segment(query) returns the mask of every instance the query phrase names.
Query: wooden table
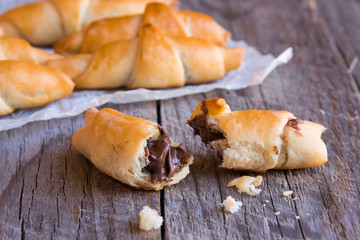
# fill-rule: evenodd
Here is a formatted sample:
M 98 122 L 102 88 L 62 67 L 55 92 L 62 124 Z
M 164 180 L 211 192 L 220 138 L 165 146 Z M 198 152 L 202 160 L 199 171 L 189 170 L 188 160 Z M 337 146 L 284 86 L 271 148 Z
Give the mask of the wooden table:
M 243 39 L 264 53 L 278 54 L 289 46 L 293 46 L 295 55 L 292 61 L 273 72 L 262 85 L 238 91 L 215 91 L 168 100 L 121 105 L 108 104 L 101 107 L 111 107 L 123 112 L 155 121 L 163 125 L 170 135 L 183 142 L 186 148 L 196 156 L 190 175 L 179 184 L 158 192 L 134 190 L 103 174 L 69 145 L 74 132 L 84 125 L 84 114 L 75 117 L 31 123 L 23 127 L 0 133 L 0 239 L 212 239 L 277 239 L 281 238 L 308 239 L 360 239 L 360 130 L 359 109 L 360 63 L 356 64 L 360 51 L 360 2 L 356 0 L 303 0 L 295 1 L 281 0 L 255 1 L 223 0 L 181 0 L 181 7 L 208 13 L 233 33 L 233 39 Z M 238 194 L 235 190 L 225 187 L 228 181 L 245 173 L 218 169 L 220 161 L 216 154 L 194 137 L 190 128 L 184 124 L 198 102 L 209 97 L 224 97 L 233 110 L 254 109 L 278 109 L 292 111 L 296 116 L 324 124 L 328 129 L 323 137 L 328 148 L 329 162 L 321 166 L 309 169 L 286 171 L 269 171 L 263 174 L 262 193 L 254 197 Z M 138 229 L 139 212 L 146 204 L 163 214 L 165 220 L 161 230 L 145 232 Z M 237 214 L 227 215 L 219 205 L 230 194 L 244 203 Z M 4 10 L 25 0 L 1 1 L 0 10 Z M 280 197 L 285 190 L 293 190 L 295 199 Z M 280 215 L 274 216 L 275 211 L 280 211 Z

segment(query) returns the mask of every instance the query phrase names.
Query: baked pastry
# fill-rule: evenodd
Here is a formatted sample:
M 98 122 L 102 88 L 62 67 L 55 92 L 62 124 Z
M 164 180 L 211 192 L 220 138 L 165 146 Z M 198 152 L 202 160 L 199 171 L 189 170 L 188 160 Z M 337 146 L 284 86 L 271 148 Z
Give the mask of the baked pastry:
M 0 15 L 0 36 L 21 37 L 36 45 L 51 45 L 57 42 L 63 37 L 76 31 L 80 31 L 86 27 L 92 22 L 103 18 L 123 16 L 143 13 L 146 5 L 151 2 L 163 2 L 172 5 L 177 5 L 176 0 L 87 0 L 45 0 L 27 4 L 12 9 Z
M 31 46 L 28 42 L 24 40 L 19 38 L 4 37 L 0 39 L 0 60 L 16 60 L 39 65 L 43 65 L 46 61 L 58 59 L 63 58 L 63 56 L 56 54 L 51 53 Z
M 144 206 L 140 213 L 139 212 L 140 220 L 139 226 L 141 230 L 150 231 L 148 230 L 158 229 L 162 226 L 163 222 L 163 217 L 160 215 L 159 215 L 157 211 L 147 206 Z
M 68 57 L 59 60 L 49 61 L 47 65 L 61 70 L 70 76 L 76 84 L 76 87 L 89 89 L 125 87 L 130 88 L 164 88 L 184 86 L 186 84 L 199 84 L 217 80 L 225 75 L 228 71 L 236 69 L 241 65 L 244 52 L 244 49 L 236 48 L 226 48 L 220 47 L 206 40 L 195 38 L 168 38 L 152 25 L 145 25 L 139 39 L 117 41 L 106 45 L 93 54 L 81 54 Z
M 321 165 L 327 161 L 327 151 L 325 143 L 321 139 L 321 134 L 327 129 L 319 124 L 308 121 L 297 119 L 292 113 L 283 111 L 257 110 L 251 110 L 232 112 L 224 99 L 206 99 L 199 103 L 195 109 L 187 123 L 194 129 L 194 134 L 199 135 L 204 143 L 208 144 L 217 151 L 221 155 L 223 160 L 220 167 L 231 169 L 263 172 L 269 169 L 290 169 L 310 167 Z
M 88 26 L 85 30 L 77 32 L 67 36 L 54 46 L 55 52 L 65 55 L 69 55 L 81 53 L 92 53 L 96 51 L 102 46 L 108 43 L 119 40 L 128 40 L 137 37 L 142 27 L 147 24 L 151 24 L 158 28 L 167 36 L 172 37 L 194 37 L 203 38 L 221 46 L 225 46 L 230 34 L 211 17 L 208 15 L 197 12 L 185 10 L 176 11 L 169 6 L 163 3 L 151 3 L 146 6 L 144 14 L 140 15 L 136 15 L 114 18 L 110 18 L 97 21 Z
M 253 196 L 258 195 L 261 191 L 261 189 L 256 189 L 256 187 L 260 186 L 262 182 L 262 176 L 253 177 L 249 176 L 243 176 L 238 178 L 237 178 L 230 181 L 227 185 L 227 187 L 231 187 L 235 186 L 238 188 L 238 192 L 241 193 L 246 193 L 251 196 Z
M 47 104 L 47 103 L 58 100 L 67 96 L 72 92 L 74 85 L 70 78 L 60 71 L 59 70 L 50 68 L 45 66 L 41 66 L 30 63 L 17 61 L 4 60 L 0 62 L 0 116 L 12 113 L 15 109 L 36 107 Z
M 95 108 L 91 108 L 86 111 L 85 117 L 87 125 L 76 132 L 72 139 L 72 146 L 87 158 L 102 172 L 132 187 L 137 188 L 159 190 L 165 186 L 169 186 L 177 183 L 184 178 L 189 172 L 189 166 L 193 160 L 192 154 L 186 152 L 181 143 L 173 142 L 162 128 L 157 124 L 147 120 L 123 114 L 112 109 L 104 109 L 99 111 Z
M 232 214 L 238 212 L 239 208 L 242 206 L 242 202 L 240 201 L 236 201 L 233 197 L 229 196 L 227 196 L 227 197 L 220 206 L 224 207 L 225 211 L 230 212 Z

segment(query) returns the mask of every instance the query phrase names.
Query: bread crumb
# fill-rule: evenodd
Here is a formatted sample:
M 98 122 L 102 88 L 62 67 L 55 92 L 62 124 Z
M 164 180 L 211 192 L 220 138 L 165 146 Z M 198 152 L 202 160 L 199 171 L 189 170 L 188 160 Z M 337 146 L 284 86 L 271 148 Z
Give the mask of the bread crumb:
M 265 200 L 266 204 L 267 203 L 271 202 L 269 200 Z
M 240 201 L 235 201 L 235 199 L 230 196 L 229 196 L 223 201 L 224 202 L 220 205 L 223 206 L 225 210 L 231 213 L 233 213 L 237 212 L 242 205 L 242 202 Z
M 297 220 L 300 219 L 300 216 L 295 216 L 296 221 Z
M 257 176 L 256 178 L 248 176 L 242 176 L 242 177 L 235 179 L 231 180 L 227 185 L 227 187 L 235 186 L 238 188 L 238 192 L 241 193 L 245 192 L 246 193 L 251 196 L 253 196 L 259 194 L 261 191 L 261 189 L 256 189 L 256 187 L 260 186 L 260 185 L 262 181 L 262 176 Z
M 293 201 L 299 199 L 296 197 L 292 199 Z
M 266 205 L 267 204 L 263 204 L 264 208 Z
M 163 222 L 163 217 L 158 214 L 156 210 L 152 209 L 147 206 L 144 206 L 139 215 L 140 215 L 140 229 L 148 231 L 149 230 L 156 229 L 160 228 Z
M 285 196 L 285 197 L 290 195 L 294 193 L 293 191 L 285 191 L 284 193 L 283 191 L 283 196 Z
M 274 212 L 274 215 L 278 216 L 280 213 L 280 211 L 276 211 L 278 212 Z

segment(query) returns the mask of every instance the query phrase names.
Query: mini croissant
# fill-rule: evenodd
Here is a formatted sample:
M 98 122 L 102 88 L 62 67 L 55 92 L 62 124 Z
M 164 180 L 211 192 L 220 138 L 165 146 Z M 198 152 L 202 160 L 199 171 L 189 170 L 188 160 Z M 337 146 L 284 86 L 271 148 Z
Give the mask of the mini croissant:
M 168 38 L 152 25 L 146 25 L 142 30 L 141 38 L 114 42 L 106 45 L 93 54 L 81 54 L 68 57 L 59 60 L 49 61 L 47 65 L 61 70 L 70 76 L 76 84 L 76 87 L 89 89 L 127 87 L 128 88 L 164 88 L 184 86 L 186 84 L 199 84 L 217 80 L 225 75 L 228 71 L 236 69 L 241 65 L 244 52 L 244 49 L 236 48 L 226 48 L 220 47 L 206 40 L 195 38 Z
M 45 0 L 23 5 L 12 9 L 0 15 L 0 36 L 18 37 L 23 38 L 36 45 L 51 45 L 57 42 L 65 36 L 74 32 L 79 31 L 87 27 L 91 22 L 108 17 L 116 17 L 143 13 L 145 6 L 154 0 L 65 0 Z M 157 2 L 163 2 L 172 5 L 177 5 L 176 0 L 155 0 Z
M 47 104 L 47 103 L 58 100 L 67 96 L 72 92 L 74 85 L 70 78 L 60 71 L 59 70 L 26 62 L 4 60 L 0 62 L 0 116 L 12 113 L 15 109 L 36 107 Z
M 64 58 L 57 54 L 53 54 L 33 47 L 24 40 L 15 38 L 6 38 L 0 38 L 0 116 L 12 113 L 16 109 L 38 107 L 65 97 L 71 93 L 75 85 L 68 76 L 58 70 L 43 66 L 39 66 L 50 60 Z
M 152 24 L 160 30 L 166 35 L 170 37 L 196 37 L 206 39 L 220 46 L 224 46 L 231 34 L 222 27 L 210 16 L 197 12 L 184 10 L 176 11 L 166 4 L 160 3 L 151 3 L 146 6 L 145 11 L 143 15 L 136 15 L 114 18 L 104 19 L 93 23 L 83 31 L 74 33 L 66 37 L 54 46 L 55 52 L 65 55 L 81 53 L 93 53 L 105 44 L 118 40 L 126 40 L 135 38 L 141 32 L 141 28 L 147 24 Z
M 220 153 L 223 160 L 220 167 L 231 169 L 261 172 L 271 169 L 291 169 L 311 167 L 321 165 L 327 161 L 327 151 L 325 143 L 321 139 L 321 134 L 327 129 L 319 124 L 299 119 L 289 112 L 282 111 L 260 110 L 251 110 L 232 112 L 224 99 L 206 99 L 199 103 L 192 114 L 191 118 L 188 120 L 188 124 L 194 129 L 194 133 L 200 136 L 203 142 L 209 145 Z
M 126 115 L 112 109 L 104 109 L 100 111 L 94 108 L 91 108 L 86 111 L 85 117 L 87 125 L 76 132 L 73 137 L 71 143 L 73 147 L 81 153 L 95 165 L 99 170 L 112 177 L 124 183 L 136 188 L 160 190 L 165 186 L 169 186 L 177 183 L 183 179 L 189 172 L 189 166 L 192 162 L 193 158 L 191 154 L 185 151 L 181 144 L 173 141 L 158 124 L 152 122 L 144 119 Z

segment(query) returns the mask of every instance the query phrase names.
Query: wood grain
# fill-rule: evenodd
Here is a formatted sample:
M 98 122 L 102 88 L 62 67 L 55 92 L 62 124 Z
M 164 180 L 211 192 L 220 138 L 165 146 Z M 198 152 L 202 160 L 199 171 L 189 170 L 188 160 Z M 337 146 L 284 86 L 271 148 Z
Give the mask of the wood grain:
M 340 55 L 342 56 L 344 61 L 355 81 L 359 90 L 360 82 L 360 44 L 359 46 L 360 38 L 360 20 L 359 22 L 360 11 L 359 2 L 355 0 L 347 1 L 330 1 L 318 0 L 318 4 L 314 7 L 319 8 L 320 13 L 323 17 L 331 38 Z
M 196 1 L 190 3 L 191 8 L 211 14 L 218 20 L 225 16 L 230 16 L 223 24 L 234 33 L 234 38 L 243 38 L 264 52 L 279 52 L 289 46 L 294 46 L 295 57 L 292 62 L 271 74 L 262 86 L 234 92 L 217 91 L 206 94 L 205 97 L 224 97 L 233 109 L 279 109 L 291 111 L 298 117 L 324 123 L 329 129 L 324 137 L 329 149 L 329 163 L 317 168 L 291 171 L 270 171 L 264 175 L 265 180 L 262 194 L 252 198 L 240 196 L 230 189 L 225 188 L 226 182 L 245 173 L 234 173 L 214 168 L 219 164 L 216 155 L 203 146 L 199 146 L 191 139 L 185 139 L 189 148 L 194 146 L 202 152 L 210 152 L 206 155 L 196 156 L 192 170 L 193 182 L 181 185 L 184 189 L 173 188 L 165 190 L 169 192 L 169 201 L 173 198 L 172 192 L 189 192 L 190 199 L 194 190 L 188 190 L 189 186 L 196 184 L 196 189 L 202 188 L 211 189 L 203 198 L 209 202 L 208 206 L 193 201 L 193 214 L 183 217 L 189 210 L 181 212 L 181 218 L 187 221 L 180 224 L 186 226 L 197 225 L 191 229 L 195 237 L 217 239 L 219 234 L 230 239 L 247 238 L 261 239 L 266 238 L 307 238 L 316 239 L 326 236 L 327 239 L 346 238 L 357 238 L 359 234 L 359 151 L 355 146 L 359 145 L 359 122 L 358 111 L 359 103 L 356 97 L 358 90 L 350 85 L 351 77 L 347 72 L 347 67 L 325 28 L 324 21 L 311 17 L 314 13 L 308 1 L 293 2 L 283 1 L 259 3 L 234 1 L 227 5 L 216 2 L 208 3 Z M 193 108 L 200 100 L 192 96 L 162 102 L 164 125 L 179 126 L 184 120 L 183 108 Z M 243 200 L 242 215 L 226 217 L 222 224 L 222 218 L 214 213 L 210 216 L 198 213 L 204 207 L 211 211 L 215 211 L 213 202 L 220 203 L 228 194 Z M 212 168 L 206 172 L 216 171 L 213 175 L 218 177 L 218 184 L 204 180 L 200 172 L 210 161 Z M 286 190 L 294 190 L 298 199 L 293 201 L 289 198 L 282 198 L 281 194 Z M 177 224 L 168 224 L 166 228 L 167 232 L 176 232 L 180 235 Z M 180 218 L 180 214 L 173 211 L 166 211 L 168 220 Z M 215 233 L 207 218 L 215 219 L 219 226 Z M 179 131 L 185 131 L 181 128 L 169 131 L 179 136 Z M 221 197 L 211 195 L 218 187 Z M 188 209 L 187 202 L 178 207 Z M 279 216 L 274 216 L 275 211 L 281 211 Z M 300 216 L 300 221 L 295 220 L 295 216 Z M 209 183 L 215 186 L 209 188 Z M 170 205 L 174 205 L 175 199 Z
M 32 123 L 20 128 L 0 133 L 0 145 L 2 172 L 0 190 L 0 239 L 47 239 L 51 238 L 64 239 L 107 239 L 120 236 L 124 239 L 147 239 L 160 238 L 160 231 L 144 232 L 139 230 L 138 225 L 139 218 L 138 210 L 147 205 L 160 211 L 160 196 L 158 192 L 134 190 L 105 175 L 99 171 L 88 161 L 70 146 L 70 140 L 74 132 L 85 124 L 83 113 L 78 117 Z M 155 102 L 121 105 L 105 105 L 131 115 L 140 116 L 153 121 L 157 121 L 156 108 Z
M 273 72 L 262 85 L 236 91 L 226 91 L 220 90 L 163 101 L 121 105 L 105 105 L 127 113 L 161 123 L 173 138 L 183 142 L 185 148 L 194 154 L 195 160 L 189 176 L 178 184 L 159 192 L 133 190 L 99 172 L 92 164 L 70 147 L 70 139 L 74 132 L 84 124 L 83 115 L 70 118 L 32 123 L 20 128 L 0 133 L 0 164 L 2 172 L 0 176 L 0 239 L 36 239 L 40 238 L 73 239 L 219 239 L 360 239 L 360 172 L 359 63 L 349 72 L 352 62 L 359 54 L 360 1 L 310 0 L 291 1 L 181 0 L 182 7 L 203 12 L 211 15 L 233 33 L 233 39 L 243 39 L 264 53 L 278 54 L 289 46 L 294 48 L 295 55 L 291 62 Z M 203 144 L 198 137 L 194 137 L 190 128 L 184 124 L 198 102 L 207 97 L 224 97 L 233 110 L 256 109 L 274 109 L 291 111 L 298 117 L 324 124 L 329 130 L 323 135 L 329 151 L 329 162 L 319 167 L 309 169 L 288 171 L 269 171 L 263 174 L 262 193 L 254 197 L 238 194 L 234 189 L 226 188 L 227 181 L 245 174 L 255 176 L 256 174 L 225 170 L 217 168 L 220 163 L 216 153 Z M 162 230 L 143 232 L 138 229 L 138 213 L 145 204 L 161 212 L 165 220 Z M 244 203 L 238 213 L 232 215 L 226 214 L 219 205 L 229 195 Z M 25 1 L 0 1 L 0 11 Z M 295 192 L 292 197 L 281 197 L 282 193 L 288 189 Z M 280 215 L 274 216 L 275 211 L 280 211 Z

